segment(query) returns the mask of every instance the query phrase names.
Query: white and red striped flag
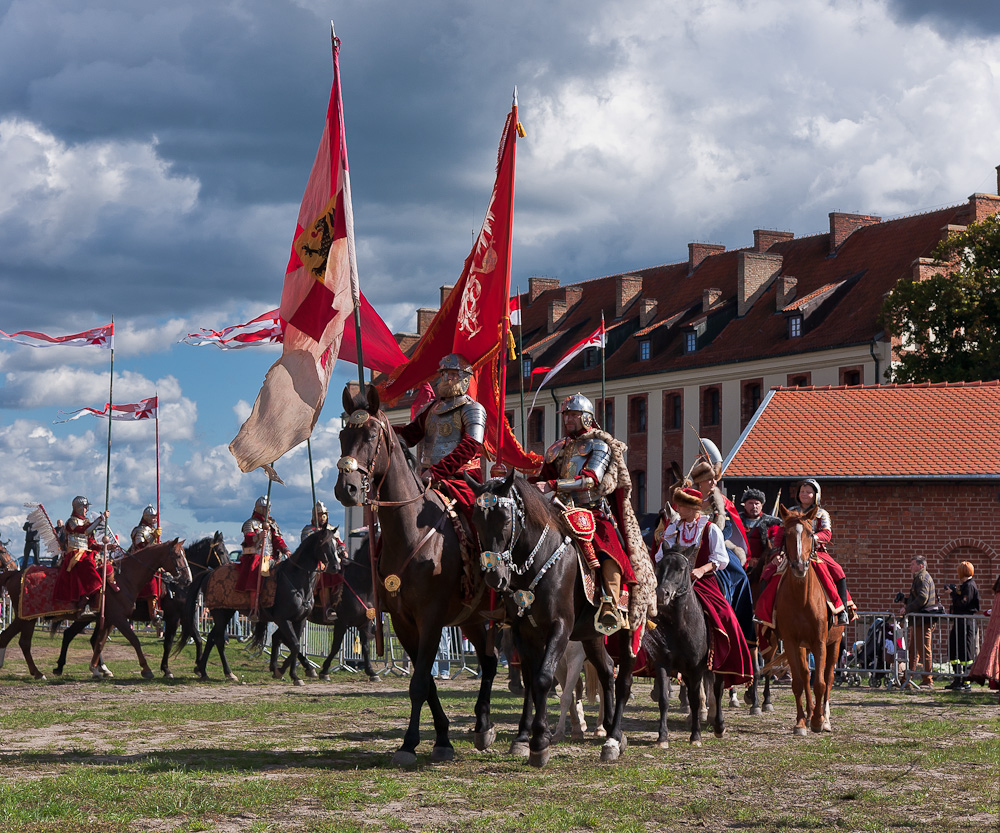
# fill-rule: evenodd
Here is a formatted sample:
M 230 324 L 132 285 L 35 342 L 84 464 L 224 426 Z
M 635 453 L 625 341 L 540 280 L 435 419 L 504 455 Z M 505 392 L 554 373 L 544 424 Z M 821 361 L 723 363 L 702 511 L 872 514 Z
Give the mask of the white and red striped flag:
M 543 386 L 575 357 L 588 348 L 600 348 L 605 346 L 606 336 L 603 319 L 600 326 L 590 335 L 576 344 L 567 351 L 554 366 L 550 368 L 537 389 L 533 398 L 529 412 L 534 409 L 538 394 Z M 545 370 L 547 368 L 538 368 L 533 372 Z
M 18 344 L 35 347 L 66 346 L 91 346 L 106 349 L 113 349 L 114 322 L 105 326 L 70 335 L 53 337 L 40 332 L 30 331 L 20 331 L 8 334 L 0 329 L 0 336 Z
M 273 309 L 245 323 L 230 326 L 218 331 L 203 327 L 198 333 L 190 333 L 178 342 L 196 346 L 212 344 L 222 349 L 239 349 L 250 346 L 281 343 L 283 339 L 279 310 Z
M 91 408 L 84 408 L 69 412 L 57 412 L 67 418 L 54 421 L 60 423 L 76 420 L 87 415 L 119 421 L 137 421 L 157 418 L 158 404 L 158 397 L 154 396 L 136 403 L 124 404 L 105 404 L 103 410 Z
M 509 318 L 511 326 L 520 326 L 521 322 L 520 295 L 515 295 L 509 299 Z

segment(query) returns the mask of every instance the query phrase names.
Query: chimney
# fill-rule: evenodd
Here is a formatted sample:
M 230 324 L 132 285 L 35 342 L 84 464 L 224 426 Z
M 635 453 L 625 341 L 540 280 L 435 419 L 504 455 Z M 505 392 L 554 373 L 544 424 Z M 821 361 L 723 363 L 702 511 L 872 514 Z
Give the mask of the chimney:
M 754 250 L 759 253 L 766 252 L 775 243 L 787 241 L 794 239 L 794 233 L 770 230 L 758 229 L 753 230 L 754 238 Z
M 440 305 L 443 306 L 445 301 L 453 288 L 454 288 L 454 285 L 445 285 L 440 287 Z
M 582 298 L 582 287 L 578 286 L 568 286 L 563 289 L 563 299 L 566 304 L 567 310 L 572 309 Z
M 797 282 L 797 278 L 787 276 L 783 276 L 778 278 L 776 286 L 776 309 L 779 313 L 789 304 L 793 301 L 796 295 Z
M 953 235 L 961 233 L 966 230 L 967 226 L 963 225 L 953 225 L 949 224 L 941 228 L 940 233 L 939 242 L 943 242 Z
M 439 309 L 425 308 L 417 308 L 417 331 L 419 335 L 423 335 L 426 331 L 431 322 L 437 313 Z
M 635 275 L 619 275 L 616 279 L 616 304 L 615 317 L 620 318 L 629 307 L 640 295 L 642 291 L 642 277 Z
M 703 290 L 702 312 L 706 312 L 714 305 L 718 302 L 722 295 L 722 290 L 714 287 Z
M 648 326 L 655 316 L 658 303 L 656 299 L 640 298 L 639 319 L 639 328 L 643 329 Z
M 830 252 L 834 253 L 847 238 L 855 231 L 860 228 L 881 222 L 881 217 L 873 215 L 850 214 L 839 212 L 831 212 L 829 216 L 830 228 Z
M 925 258 L 921 257 L 913 261 L 912 266 L 912 281 L 919 282 L 925 280 L 936 274 L 943 273 L 947 270 L 947 265 L 934 258 Z
M 692 272 L 706 257 L 727 251 L 724 245 L 700 243 L 689 243 L 689 272 Z
M 547 333 L 550 334 L 556 330 L 566 314 L 568 307 L 566 300 L 551 300 L 548 305 L 547 326 Z
M 544 292 L 559 287 L 559 278 L 533 277 L 529 277 L 528 305 L 532 303 Z
M 738 255 L 737 288 L 737 315 L 742 318 L 749 310 L 757 299 L 764 293 L 781 270 L 783 259 L 781 255 L 748 251 L 740 251 Z
M 970 221 L 980 221 L 999 212 L 1000 212 L 1000 196 L 994 194 L 976 193 L 969 197 Z

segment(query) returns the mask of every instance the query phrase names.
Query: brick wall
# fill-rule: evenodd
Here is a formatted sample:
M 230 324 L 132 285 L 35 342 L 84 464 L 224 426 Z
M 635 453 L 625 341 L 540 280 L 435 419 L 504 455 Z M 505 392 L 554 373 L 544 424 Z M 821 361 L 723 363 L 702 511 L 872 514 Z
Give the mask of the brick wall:
M 984 611 L 992 605 L 992 587 L 1000 571 L 1000 486 L 984 483 L 923 481 L 901 484 L 823 483 L 823 506 L 830 512 L 834 531 L 831 552 L 845 569 L 852 594 L 860 610 L 895 610 L 892 599 L 899 590 L 907 594 L 912 580 L 909 560 L 915 555 L 924 555 L 942 603 L 949 609 L 948 583 L 957 583 L 957 564 L 966 559 L 973 564 Z
M 684 463 L 683 450 L 683 435 L 686 423 L 683 413 L 683 389 L 671 389 L 663 392 L 662 459 L 663 473 L 661 484 L 660 507 L 666 502 L 666 494 L 673 481 L 673 476 L 670 470 L 671 462 L 675 461 L 683 467 Z M 676 405 L 681 412 L 676 422 L 679 427 L 675 427 L 674 411 Z

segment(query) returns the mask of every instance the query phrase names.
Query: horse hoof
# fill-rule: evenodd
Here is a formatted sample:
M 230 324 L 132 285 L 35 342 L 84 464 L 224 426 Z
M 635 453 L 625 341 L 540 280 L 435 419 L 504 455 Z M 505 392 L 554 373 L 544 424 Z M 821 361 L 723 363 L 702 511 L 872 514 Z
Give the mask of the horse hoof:
M 748 713 L 752 716 L 760 716 L 762 713 L 761 708 L 756 706 L 752 706 Z
M 99 680 L 104 678 L 99 668 L 95 667 L 91 667 L 92 678 Z
M 667 739 L 657 740 L 656 746 L 661 749 L 669 749 L 669 742 Z
M 622 744 L 612 738 L 608 738 L 602 747 L 600 759 L 603 762 L 609 762 L 619 760 L 622 750 Z
M 701 748 L 702 746 L 702 741 L 699 739 L 694 739 L 690 740 L 690 746 Z
M 317 679 L 318 677 L 317 672 L 312 668 L 308 668 L 306 674 L 311 679 Z
M 793 730 L 793 734 L 797 736 L 807 736 L 807 731 L 804 727 L 796 726 Z
M 168 680 L 172 680 L 174 679 L 174 675 L 168 670 L 166 670 L 162 673 L 164 674 L 164 678 Z
M 52 673 L 57 676 L 61 676 L 63 669 L 60 667 L 57 667 L 53 668 Z M 0 667 L 2 667 L 2 664 L 0 664 Z
M 414 753 L 402 750 L 398 750 L 393 754 L 392 761 L 392 765 L 400 767 L 411 767 L 416 765 L 417 761 L 417 757 Z
M 828 732 L 832 733 L 832 727 L 829 721 L 825 721 L 822 725 L 822 732 Z
M 721 730 L 714 730 L 715 737 L 720 739 L 725 737 L 726 733 L 726 729 L 724 728 Z
M 367 678 L 370 683 L 380 682 L 382 678 L 377 674 L 369 674 Z
M 227 675 L 228 679 L 233 682 L 239 682 L 239 678 L 238 677 L 235 673 L 231 672 Z
M 772 713 L 774 710 L 773 704 L 768 703 L 763 706 L 763 711 L 768 713 Z
M 272 671 L 272 678 L 278 680 L 282 679 L 283 676 L 282 673 L 277 670 L 273 670 L 275 671 Z
M 521 757 L 525 758 L 529 757 L 530 751 L 528 743 L 525 742 L 513 741 L 509 749 L 509 754 L 516 757 Z
M 539 768 L 545 767 L 549 761 L 551 753 L 549 748 L 547 747 L 540 752 L 531 751 L 529 755 L 529 764 L 534 767 Z
M 331 681 L 331 677 L 328 673 L 320 676 L 321 681 L 329 682 Z
M 305 681 L 300 678 L 301 679 L 295 679 L 294 681 L 294 685 L 297 686 L 302 687 L 300 686 L 305 686 Z
M 43 673 L 39 672 L 38 674 L 34 676 L 34 679 L 40 681 L 46 681 L 46 677 Z
M 744 694 L 744 703 L 749 706 L 752 706 L 754 701 L 753 695 L 750 689 L 747 689 Z
M 598 726 L 594 731 L 594 738 L 605 738 L 607 735 L 606 729 L 602 726 Z
M 735 691 L 731 691 L 728 703 L 728 708 L 734 708 L 739 706 L 739 701 Z
M 453 747 L 449 746 L 436 746 L 432 748 L 430 759 L 432 763 L 442 763 L 454 761 L 455 753 Z
M 142 679 L 147 680 L 152 680 L 155 676 L 151 669 L 146 669 L 141 672 Z M 107 676 L 114 677 L 109 670 L 107 673 L 102 672 L 103 676 Z
M 497 732 L 496 734 L 496 728 L 492 727 L 484 732 L 474 732 L 474 745 L 477 750 L 484 751 L 490 748 L 495 741 Z

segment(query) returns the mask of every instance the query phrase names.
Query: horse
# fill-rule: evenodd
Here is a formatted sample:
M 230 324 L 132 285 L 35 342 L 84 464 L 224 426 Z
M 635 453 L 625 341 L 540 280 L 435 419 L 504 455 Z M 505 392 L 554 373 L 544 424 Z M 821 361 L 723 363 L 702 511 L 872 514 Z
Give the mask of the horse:
M 103 678 L 101 656 L 105 644 L 112 628 L 118 628 L 135 650 L 143 679 L 152 679 L 154 675 L 147 662 L 139 641 L 129 621 L 138 593 L 151 579 L 158 570 L 163 569 L 183 585 L 191 584 L 191 576 L 181 539 L 152 545 L 122 562 L 117 576 L 118 592 L 106 592 L 104 598 L 104 619 L 96 626 L 90 668 L 93 678 Z M 35 623 L 34 619 L 23 619 L 17 616 L 0 635 L 0 668 L 8 644 L 15 634 L 20 634 L 19 643 L 30 673 L 35 679 L 44 680 L 45 676 L 34 663 L 30 649 Z M 10 596 L 15 612 L 19 609 L 22 572 L 4 573 L 0 580 Z M 86 617 L 88 623 L 96 617 Z
M 419 742 L 420 715 L 424 702 L 429 704 L 435 728 L 435 740 L 431 755 L 433 761 L 453 760 L 454 750 L 449 738 L 449 721 L 441 705 L 431 670 L 444 626 L 460 625 L 476 651 L 482 676 L 475 708 L 474 744 L 478 750 L 488 749 L 497 735 L 490 718 L 490 694 L 498 663 L 494 649 L 487 650 L 486 609 L 488 602 L 485 586 L 472 571 L 479 572 L 478 565 L 468 564 L 446 500 L 438 491 L 427 489 L 407 465 L 401 444 L 382 410 L 376 389 L 369 385 L 366 396 L 352 397 L 345 387 L 343 405 L 350 418 L 340 434 L 342 455 L 334 494 L 344 506 L 373 505 L 381 528 L 381 550 L 374 579 L 383 608 L 389 612 L 396 636 L 413 662 L 409 688 L 411 708 L 409 722 L 401 747 L 393 754 L 393 765 L 410 766 L 416 763 L 416 748 Z
M 352 558 L 342 560 L 344 582 L 342 594 L 336 608 L 336 616 L 328 654 L 319 672 L 320 679 L 330 681 L 330 669 L 343 644 L 344 637 L 349 628 L 355 628 L 359 638 L 365 674 L 373 681 L 381 679 L 371 664 L 370 649 L 370 640 L 374 635 L 374 604 L 369 546 L 366 540 Z M 272 633 L 270 669 L 275 678 L 280 679 L 282 674 L 278 667 L 279 652 L 282 642 L 279 631 Z M 317 603 L 307 617 L 308 621 L 317 625 L 330 626 L 324 617 L 324 612 Z
M 301 650 L 301 633 L 306 617 L 313 606 L 313 590 L 321 565 L 325 566 L 335 559 L 335 536 L 333 530 L 321 529 L 309 535 L 289 558 L 280 562 L 272 570 L 271 575 L 275 583 L 275 596 L 272 606 L 260 608 L 260 617 L 274 623 L 283 639 L 290 648 L 290 655 L 286 664 L 290 669 L 290 676 L 296 686 L 304 684 L 296 672 L 296 660 L 302 663 L 310 677 L 316 674 Z M 196 666 L 196 673 L 203 682 L 209 680 L 206 667 L 213 645 L 217 648 L 224 673 L 229 680 L 237 681 L 237 677 L 231 670 L 225 652 L 226 630 L 233 617 L 238 611 L 246 613 L 250 611 L 249 602 L 246 607 L 216 607 L 209 610 L 214 624 L 206 640 L 204 651 Z M 219 574 L 218 569 L 203 573 L 193 583 L 187 599 L 184 618 L 187 626 L 194 627 L 196 615 L 196 603 L 199 592 L 209 592 Z M 263 641 L 256 641 L 254 647 L 262 647 Z M 180 650 L 184 644 L 183 638 L 176 650 Z
M 777 647 L 776 640 L 766 648 L 760 648 L 762 626 L 756 625 L 758 640 L 750 648 L 755 676 L 753 684 L 744 695 L 745 702 L 750 706 L 750 715 L 757 716 L 764 712 L 771 713 L 774 709 L 770 692 L 771 673 L 762 674 L 760 670 L 761 665 L 760 658 L 764 659 L 762 664 L 768 664 L 774 657 Z M 752 597 L 755 603 L 761 592 L 761 575 L 765 567 L 777 557 L 777 553 L 769 546 L 767 551 L 747 573 Z M 763 680 L 763 696 L 761 697 L 761 680 Z
M 674 549 L 666 549 L 656 567 L 658 613 L 654 620 L 656 628 L 650 627 L 644 636 L 643 645 L 656 670 L 660 716 L 657 744 L 660 748 L 668 748 L 667 718 L 669 678 L 680 674 L 686 686 L 691 728 L 690 745 L 701 747 L 701 713 L 706 710 L 703 696 L 708 683 L 712 686 L 715 701 L 713 725 L 715 737 L 723 737 L 725 730 L 722 702 L 723 678 L 709 671 L 710 638 L 703 612 L 692 587 L 690 572 L 691 563 L 686 555 Z
M 159 601 L 162 612 L 164 649 L 160 667 L 165 679 L 175 679 L 169 667 L 169 656 L 178 625 L 182 619 L 189 584 L 181 586 L 170 577 L 162 581 L 163 591 Z M 213 539 L 205 538 L 185 547 L 185 556 L 192 573 L 196 574 L 229 562 L 229 555 L 221 532 L 217 531 Z M 90 624 L 96 620 L 96 615 L 76 619 L 64 631 L 60 654 L 53 672 L 57 676 L 63 673 L 70 642 Z M 201 635 L 197 628 L 190 628 L 183 634 L 182 645 L 186 645 L 189 638 L 195 641 L 196 657 L 200 658 L 203 642 Z M 100 657 L 98 665 L 103 677 L 114 677 Z M 134 609 L 129 618 L 133 621 L 149 621 L 143 617 L 138 617 Z M 56 619 L 52 624 L 53 634 L 62 620 Z M 93 648 L 97 635 L 96 630 L 90 640 Z
M 604 645 L 604 636 L 594 628 L 597 608 L 587 596 L 581 576 L 581 556 L 552 504 L 522 478 L 515 478 L 513 470 L 504 480 L 494 479 L 480 485 L 467 478 L 477 496 L 472 520 L 483 547 L 482 559 L 487 585 L 503 595 L 516 647 L 520 655 L 525 691 L 522 715 L 510 753 L 528 757 L 530 765 L 542 767 L 549 761 L 551 736 L 547 720 L 546 701 L 553 684 L 556 667 L 571 639 L 582 643 L 586 654 L 598 670 L 603 704 L 615 704 L 616 708 L 605 708 L 603 725 L 608 737 L 601 751 L 602 761 L 617 760 L 627 743 L 622 731 L 622 708 L 630 696 L 633 661 L 627 639 L 619 641 L 621 662 L 618 678 L 614 680 L 613 663 Z
M 835 668 L 844 631 L 844 625 L 831 625 L 826 596 L 811 563 L 816 544 L 813 522 L 816 514 L 816 506 L 804 513 L 779 506 L 779 516 L 784 525 L 786 566 L 783 578 L 777 575 L 774 580 L 780 580 L 775 596 L 773 619 L 775 627 L 774 639 L 783 641 L 784 653 L 776 656 L 763 671 L 784 658 L 790 668 L 797 709 L 797 717 L 793 734 L 807 735 L 805 724 L 808 718 L 812 732 L 831 732 L 829 698 L 833 685 Z M 809 689 L 808 651 L 813 654 L 815 665 L 812 694 Z

